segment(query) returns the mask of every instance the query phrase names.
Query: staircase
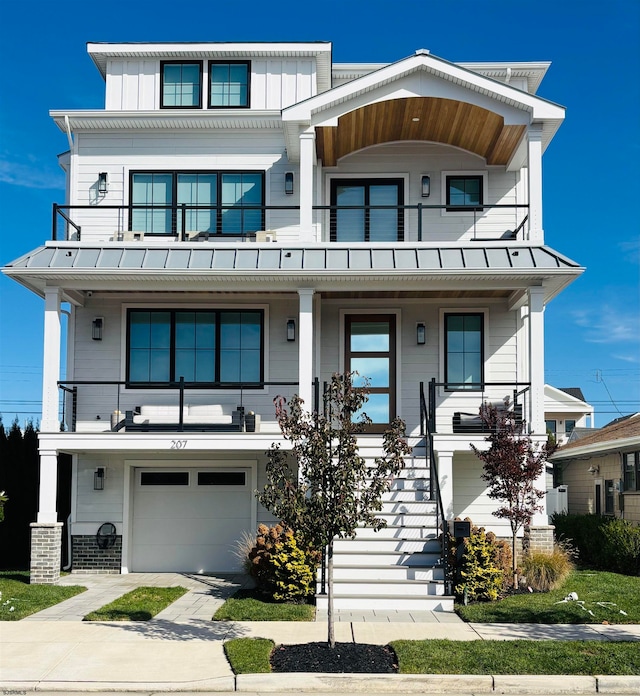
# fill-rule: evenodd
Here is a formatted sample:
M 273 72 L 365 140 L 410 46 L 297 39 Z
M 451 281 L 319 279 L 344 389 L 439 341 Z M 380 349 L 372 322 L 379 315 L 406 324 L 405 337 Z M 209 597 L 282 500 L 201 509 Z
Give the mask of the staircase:
M 444 573 L 438 532 L 437 501 L 428 499 L 430 474 L 423 439 L 413 446 L 413 453 L 406 461 L 405 468 L 393 482 L 391 489 L 383 498 L 383 510 L 377 515 L 387 521 L 387 527 L 377 532 L 365 527 L 358 529 L 355 539 L 339 539 L 334 542 L 334 610 L 364 610 L 453 611 L 453 597 L 445 595 Z M 380 441 L 371 438 L 359 443 L 361 456 L 371 460 L 380 454 Z M 327 595 L 316 594 L 316 603 L 320 612 L 327 609 Z

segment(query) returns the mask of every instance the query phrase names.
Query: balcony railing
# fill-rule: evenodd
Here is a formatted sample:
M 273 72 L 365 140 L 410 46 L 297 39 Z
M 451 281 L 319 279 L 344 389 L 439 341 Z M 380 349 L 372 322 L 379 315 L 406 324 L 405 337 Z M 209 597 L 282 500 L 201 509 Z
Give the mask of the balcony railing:
M 188 242 L 260 240 L 260 233 L 268 231 L 295 241 L 299 235 L 299 206 L 269 206 L 137 205 L 65 205 L 53 204 L 52 240 L 75 241 L 99 239 L 114 241 L 158 240 Z M 461 237 L 478 241 L 528 239 L 528 205 L 491 204 L 455 207 L 419 203 L 404 205 L 338 206 L 334 205 L 313 206 L 316 238 L 321 241 L 343 242 L 454 241 Z

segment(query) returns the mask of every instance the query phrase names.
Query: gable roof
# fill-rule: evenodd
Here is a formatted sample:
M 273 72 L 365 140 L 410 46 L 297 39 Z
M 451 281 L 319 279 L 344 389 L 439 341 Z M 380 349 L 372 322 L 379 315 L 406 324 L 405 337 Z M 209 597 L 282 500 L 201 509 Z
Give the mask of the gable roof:
M 551 459 L 568 459 L 588 454 L 603 453 L 618 450 L 640 447 L 640 413 L 636 413 L 630 417 L 611 424 L 564 446 L 557 450 Z
M 586 402 L 586 400 L 580 387 L 568 387 L 564 388 L 560 387 L 559 390 L 564 392 L 569 395 L 581 401 Z

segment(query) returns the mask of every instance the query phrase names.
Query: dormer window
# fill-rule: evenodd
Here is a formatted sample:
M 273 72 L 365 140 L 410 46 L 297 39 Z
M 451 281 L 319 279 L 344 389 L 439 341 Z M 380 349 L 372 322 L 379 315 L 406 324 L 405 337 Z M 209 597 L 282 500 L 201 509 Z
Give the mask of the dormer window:
M 209 61 L 209 108 L 238 108 L 249 107 L 249 87 L 250 63 L 245 61 L 220 62 L 216 61 Z
M 198 62 L 186 63 L 188 62 L 161 61 L 161 108 L 201 108 L 202 78 L 202 64 Z

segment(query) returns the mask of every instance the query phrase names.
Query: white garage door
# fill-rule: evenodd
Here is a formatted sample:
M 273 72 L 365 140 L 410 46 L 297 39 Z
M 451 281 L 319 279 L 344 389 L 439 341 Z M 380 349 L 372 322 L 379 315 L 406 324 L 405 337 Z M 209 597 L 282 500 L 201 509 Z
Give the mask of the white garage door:
M 251 515 L 252 493 L 250 487 L 250 470 L 241 468 L 217 469 L 207 468 L 171 469 L 136 469 L 133 510 L 132 566 L 133 572 L 234 572 L 242 570 L 240 562 L 232 553 L 243 530 L 251 532 Z

